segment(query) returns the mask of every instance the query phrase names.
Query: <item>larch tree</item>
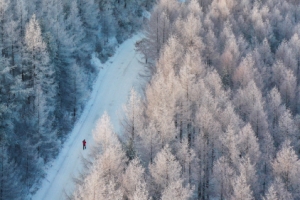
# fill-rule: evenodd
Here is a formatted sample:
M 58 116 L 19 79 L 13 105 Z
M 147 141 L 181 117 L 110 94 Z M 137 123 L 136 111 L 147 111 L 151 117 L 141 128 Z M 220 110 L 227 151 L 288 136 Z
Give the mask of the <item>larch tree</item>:
M 216 150 L 219 146 L 218 140 L 216 140 L 221 129 L 220 124 L 216 120 L 214 115 L 209 108 L 209 107 L 204 104 L 199 107 L 197 111 L 196 118 L 196 126 L 198 130 L 195 139 L 195 147 L 196 155 L 198 155 L 199 163 L 199 168 L 200 174 L 198 175 L 199 179 L 198 188 L 198 192 L 201 197 L 205 199 L 208 198 L 209 187 L 212 174 L 213 163 L 216 158 Z M 207 103 L 214 101 L 210 99 Z
M 218 66 L 219 72 L 222 78 L 224 85 L 227 86 L 231 87 L 232 85 L 232 79 L 234 71 L 233 67 L 237 65 L 239 56 L 239 50 L 235 36 L 232 33 L 231 27 L 226 23 L 226 26 L 224 27 L 223 34 L 225 35 L 221 35 L 221 39 L 220 39 L 224 46 L 223 50 L 222 51 Z
M 113 146 L 109 146 L 101 156 L 99 160 L 97 161 L 96 165 L 101 168 L 101 170 L 104 176 L 109 180 L 113 178 L 118 179 L 120 182 L 121 176 L 125 168 L 125 164 L 127 161 L 127 159 L 120 143 L 118 143 Z
M 278 120 L 278 133 L 276 136 L 276 141 L 278 141 L 278 144 L 282 144 L 286 139 L 290 140 L 294 146 L 298 148 L 299 142 L 297 139 L 297 135 L 299 134 L 299 130 L 298 130 L 292 115 L 290 111 L 289 110 L 285 110 L 281 115 Z
M 160 0 L 156 6 L 153 9 L 151 16 L 145 29 L 145 33 L 146 39 L 142 41 L 145 42 L 148 47 L 146 53 L 146 57 L 150 60 L 148 60 L 151 65 L 154 65 L 155 61 L 159 58 L 160 52 L 164 44 L 167 42 L 171 32 L 171 27 L 174 22 L 178 16 L 178 12 L 179 2 L 175 0 L 165 1 L 167 0 Z M 153 66 L 151 66 L 149 70 L 153 72 Z
M 184 49 L 182 44 L 180 43 L 180 39 L 176 36 L 175 35 L 171 35 L 163 49 L 160 55 L 160 59 L 158 60 L 157 67 L 161 69 L 163 74 L 165 78 L 172 73 L 178 74 L 176 73 L 178 73 L 180 69 L 180 65 L 182 61 L 183 49 Z
M 268 67 L 272 66 L 273 63 L 275 58 L 274 59 L 274 55 L 272 53 L 269 41 L 266 39 L 264 39 L 262 43 L 258 48 L 258 52 L 260 55 L 260 61 L 262 66 L 266 66 Z M 263 69 L 261 68 L 260 68 L 261 70 Z
M 211 65 L 215 65 L 219 56 L 219 52 L 217 51 L 218 47 L 217 39 L 214 32 L 213 32 L 212 28 L 209 27 L 209 28 L 203 41 L 206 45 L 205 44 L 204 59 L 205 63 L 210 66 Z M 207 23 L 211 24 L 211 22 L 209 20 Z
M 226 107 L 222 110 L 221 111 L 218 117 L 222 129 L 224 133 L 225 132 L 229 124 L 231 124 L 233 129 L 237 131 L 241 122 L 241 120 L 234 109 L 233 103 L 229 101 L 229 102 L 225 103 L 227 104 L 223 106 Z
M 139 182 L 136 186 L 136 188 L 133 195 L 132 200 L 150 200 L 151 198 L 149 197 L 149 193 L 146 187 L 146 182 Z
M 185 139 L 180 143 L 178 145 L 178 150 L 176 154 L 176 156 L 182 168 L 182 176 L 185 181 L 190 185 L 195 185 L 198 179 L 198 175 L 197 173 L 199 169 L 197 164 L 198 162 L 194 149 L 191 148 L 188 142 L 188 140 L 187 138 L 183 138 Z
M 285 188 L 284 184 L 280 178 L 275 178 L 275 179 L 271 185 L 270 186 L 264 198 L 264 200 L 288 200 L 293 199 L 293 197 L 291 193 Z
M 271 185 L 268 190 L 264 198 L 262 199 L 265 200 L 279 200 L 279 198 L 275 189 L 273 185 Z
M 194 102 L 200 103 L 197 93 L 197 89 L 204 85 L 197 84 L 197 79 L 205 73 L 204 67 L 202 66 L 199 49 L 191 52 L 191 48 L 188 52 L 186 52 L 183 58 L 183 62 L 179 72 L 179 78 L 178 76 L 180 86 L 179 89 L 177 108 L 177 125 L 179 128 L 179 137 L 181 141 L 185 134 L 188 138 L 190 146 L 192 142 L 193 136 L 192 129 L 194 120 L 192 120 L 195 115 L 195 111 L 193 111 L 193 106 Z M 189 46 L 192 48 L 196 48 L 195 46 Z M 207 96 L 203 97 L 204 98 Z
M 82 184 L 78 185 L 76 190 L 73 195 L 75 199 L 86 199 L 84 198 L 93 199 L 112 199 L 110 200 L 117 199 L 123 199 L 123 190 L 121 186 L 122 176 L 123 172 L 124 172 L 127 160 L 125 153 L 122 149 L 121 145 L 118 141 L 114 146 L 112 145 L 106 148 L 102 154 L 97 157 L 93 163 L 91 168 L 91 172 L 84 180 Z
M 247 55 L 241 62 L 238 67 L 238 68 L 235 69 L 233 76 L 233 81 L 234 87 L 238 88 L 238 86 L 242 87 L 246 87 L 248 83 L 252 80 L 256 80 L 253 78 L 255 78 L 257 74 L 257 70 L 254 67 L 254 62 L 252 56 L 253 55 Z
M 267 186 L 271 181 L 271 177 L 273 176 L 272 171 L 272 165 L 271 161 L 274 159 L 275 155 L 275 151 L 274 140 L 272 136 L 269 132 L 266 132 L 264 137 L 262 141 L 260 146 L 261 148 L 261 155 L 260 160 L 257 164 L 258 173 L 260 171 L 264 172 L 263 173 L 260 177 L 262 181 L 260 181 L 261 186 L 261 192 L 264 193 L 266 192 Z
M 267 130 L 268 126 L 266 113 L 264 111 L 265 103 L 263 98 L 262 93 L 256 85 L 256 83 L 252 80 L 251 80 L 246 87 L 237 91 L 236 96 L 234 101 L 236 104 L 240 115 L 243 120 L 250 123 L 255 133 L 258 138 L 262 138 L 263 137 L 263 133 Z
M 234 170 L 229 164 L 229 163 L 228 159 L 223 156 L 218 159 L 218 160 L 214 162 L 213 173 L 212 177 L 213 177 L 212 181 L 213 187 L 212 192 L 213 190 L 213 196 L 215 196 L 221 200 L 228 199 L 230 199 L 230 197 L 233 191 L 233 179 L 236 175 Z
M 285 107 L 282 103 L 281 96 L 277 88 L 278 87 L 274 87 L 269 93 L 267 97 L 267 101 L 268 117 L 269 128 L 274 139 L 275 140 L 279 139 L 278 137 L 277 139 L 278 126 L 279 119 L 282 114 L 283 113 L 284 113 L 286 108 Z M 278 143 L 277 144 L 278 146 Z
M 124 119 L 125 120 L 122 120 L 124 130 L 123 133 L 127 149 L 127 154 L 130 159 L 133 159 L 136 155 L 135 150 L 136 142 L 136 138 L 138 134 L 142 129 L 143 124 L 142 117 L 142 102 L 139 96 L 136 91 L 132 88 L 130 92 L 130 95 L 127 103 L 123 108 L 125 114 Z
M 173 183 L 177 181 L 181 180 L 181 171 L 182 169 L 179 163 L 171 152 L 169 145 L 165 145 L 165 146 L 156 156 L 153 163 L 149 167 L 150 173 L 154 181 L 154 186 L 155 196 L 161 196 L 163 191 L 167 188 Z
M 238 150 L 239 154 L 239 157 L 247 158 L 248 157 L 252 163 L 258 163 L 261 153 L 259 147 L 258 138 L 256 137 L 254 132 L 250 124 L 249 123 L 245 125 L 240 131 L 237 138 L 238 138 L 237 145 Z
M 147 100 L 146 114 L 150 121 L 152 121 L 155 126 L 155 128 L 158 132 L 160 139 L 160 144 L 162 147 L 167 144 L 175 140 L 176 135 L 177 131 L 174 120 L 176 100 L 175 96 L 174 96 L 176 92 L 176 88 L 174 83 L 174 79 L 171 77 L 175 74 L 171 74 L 166 81 L 161 70 L 159 70 L 157 74 L 153 77 L 151 81 L 153 84 L 148 86 L 146 90 L 146 102 Z
M 200 1 L 196 0 L 190 0 L 188 3 L 187 1 L 188 5 L 186 7 L 187 12 L 186 13 L 187 16 L 189 13 L 195 14 L 194 15 L 197 19 L 197 16 L 200 20 L 203 16 L 202 7 L 200 4 Z
M 192 190 L 187 186 L 188 187 L 184 187 L 182 181 L 180 180 L 176 180 L 178 181 L 171 182 L 168 186 L 162 193 L 162 195 L 161 200 L 175 200 L 173 199 L 187 200 L 191 198 L 192 196 Z
M 237 133 L 232 124 L 229 124 L 226 130 L 222 136 L 221 135 L 221 139 L 222 147 L 221 152 L 225 157 L 225 158 L 227 157 L 228 162 L 230 166 L 237 166 L 237 161 L 239 156 L 239 152 L 237 146 L 238 142 L 238 138 Z
M 292 47 L 288 43 L 285 39 L 280 45 L 277 50 L 276 53 L 275 57 L 278 62 L 279 60 L 283 62 L 284 66 L 288 67 L 287 68 L 292 70 L 295 75 L 297 73 L 296 68 L 297 70 L 297 61 L 294 55 Z
M 106 111 L 100 119 L 99 119 L 95 128 L 93 131 L 93 137 L 97 144 L 96 151 L 99 151 L 100 153 L 100 150 L 105 151 L 109 146 L 113 146 L 119 143 L 118 139 L 114 132 L 113 133 L 113 128 L 110 121 L 110 117 L 108 115 Z
M 134 158 L 136 159 L 131 160 L 122 178 L 122 186 L 124 189 L 124 195 L 129 199 L 134 199 L 134 195 L 138 192 L 141 192 L 143 188 L 144 187 L 143 184 L 146 183 L 144 178 L 145 174 L 145 170 L 141 164 L 139 160 L 140 159 Z M 137 190 L 137 188 L 141 189 L 141 190 Z
M 246 182 L 249 186 L 251 191 L 253 192 L 253 196 L 256 198 L 259 198 L 259 192 L 258 179 L 256 167 L 256 163 L 253 163 L 248 156 L 247 158 L 243 158 L 240 160 L 239 169 L 240 174 L 244 174 L 243 175 L 245 178 Z
M 292 49 L 292 51 L 295 57 L 296 61 L 296 69 L 294 69 L 294 75 L 296 76 L 297 80 L 297 85 L 299 85 L 300 77 L 300 47 L 299 49 L 300 41 L 299 36 L 296 32 L 293 37 L 289 40 L 289 44 Z
M 250 188 L 249 184 L 248 184 L 246 179 L 245 174 L 242 174 L 235 178 L 234 182 L 233 193 L 231 199 L 238 200 L 254 200 L 253 193 Z
M 294 103 L 295 94 L 297 83 L 296 78 L 293 73 L 293 71 L 285 66 L 284 65 L 282 62 L 283 61 L 277 61 L 273 66 L 272 68 L 274 73 L 273 80 L 278 88 L 281 94 L 282 99 L 286 106 L 287 107 L 293 110 L 294 106 L 295 106 Z
M 137 151 L 137 154 L 144 163 L 150 163 L 152 164 L 156 155 L 160 150 L 161 149 L 160 140 L 160 136 L 153 122 L 151 121 L 150 120 L 149 124 L 144 127 L 138 134 L 138 142 L 136 147 Z
M 298 198 L 299 196 L 299 192 L 298 194 L 300 183 L 299 184 L 300 177 L 300 162 L 298 157 L 292 147 L 290 143 L 290 141 L 285 141 L 282 146 L 281 150 L 276 154 L 276 158 L 272 161 L 273 170 L 275 177 L 277 177 L 281 179 L 287 191 L 292 192 L 293 192 L 294 196 L 294 198 Z
M 200 19 L 196 16 L 191 13 L 184 19 L 178 19 L 175 23 L 175 25 L 176 31 L 179 36 L 181 42 L 183 46 L 185 46 L 186 51 L 192 52 L 195 53 L 200 53 L 203 49 L 203 45 L 202 40 L 200 36 L 200 34 L 202 31 L 202 25 Z

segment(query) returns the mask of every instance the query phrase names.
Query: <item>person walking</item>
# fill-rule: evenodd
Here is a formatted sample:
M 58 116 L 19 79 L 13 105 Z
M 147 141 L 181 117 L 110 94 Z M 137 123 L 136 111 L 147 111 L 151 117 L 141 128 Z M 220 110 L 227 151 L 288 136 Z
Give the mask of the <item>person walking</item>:
M 83 145 L 83 150 L 86 149 L 86 143 L 85 139 L 82 141 Z

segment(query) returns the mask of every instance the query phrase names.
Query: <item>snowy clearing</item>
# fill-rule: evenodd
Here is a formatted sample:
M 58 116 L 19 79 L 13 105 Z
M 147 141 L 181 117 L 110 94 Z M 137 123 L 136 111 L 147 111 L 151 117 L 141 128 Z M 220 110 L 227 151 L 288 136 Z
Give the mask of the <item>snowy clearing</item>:
M 131 87 L 137 87 L 141 79 L 138 74 L 143 70 L 141 61 L 143 57 L 135 51 L 135 42 L 141 39 L 142 35 L 136 35 L 125 41 L 117 50 L 114 56 L 109 59 L 105 64 L 101 64 L 94 56 L 92 62 L 97 65 L 97 67 L 102 68 L 95 82 L 91 96 L 80 118 L 75 125 L 74 129 L 70 134 L 61 151 L 57 158 L 53 162 L 46 172 L 47 174 L 42 183 L 41 187 L 32 198 L 34 200 L 58 200 L 65 199 L 65 193 L 70 194 L 74 189 L 73 177 L 76 177 L 82 168 L 82 157 L 88 156 L 92 145 L 94 144 L 92 133 L 93 130 L 97 121 L 106 110 L 110 117 L 116 133 L 120 133 L 119 117 L 122 111 L 122 105 L 126 103 Z M 87 142 L 87 149 L 83 151 L 82 148 L 82 141 L 84 138 Z

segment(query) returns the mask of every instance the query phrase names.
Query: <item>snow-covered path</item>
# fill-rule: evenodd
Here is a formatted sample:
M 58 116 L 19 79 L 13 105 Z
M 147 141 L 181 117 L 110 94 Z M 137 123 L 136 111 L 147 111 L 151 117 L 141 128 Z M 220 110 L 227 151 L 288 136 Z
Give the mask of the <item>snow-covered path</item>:
M 78 121 L 57 158 L 51 165 L 47 172 L 46 178 L 43 180 L 40 188 L 32 198 L 34 200 L 58 200 L 65 199 L 65 193 L 70 194 L 74 187 L 73 178 L 77 176 L 79 171 L 82 169 L 82 161 L 81 157 L 87 156 L 91 148 L 89 148 L 94 143 L 92 133 L 93 130 L 97 121 L 106 110 L 111 118 L 112 123 L 116 132 L 119 133 L 120 129 L 119 120 L 119 116 L 122 111 L 122 105 L 126 103 L 129 93 L 131 88 L 138 85 L 140 79 L 138 73 L 142 71 L 143 67 L 139 60 L 141 60 L 141 55 L 135 51 L 135 42 L 142 38 L 140 37 L 142 36 L 136 35 L 125 41 L 117 50 L 114 56 L 109 59 L 106 63 L 101 65 L 96 59 L 93 59 L 94 63 L 100 67 L 103 67 L 100 72 L 94 85 L 93 91 L 82 115 Z M 87 149 L 83 151 L 82 148 L 82 141 L 84 138 L 87 142 Z

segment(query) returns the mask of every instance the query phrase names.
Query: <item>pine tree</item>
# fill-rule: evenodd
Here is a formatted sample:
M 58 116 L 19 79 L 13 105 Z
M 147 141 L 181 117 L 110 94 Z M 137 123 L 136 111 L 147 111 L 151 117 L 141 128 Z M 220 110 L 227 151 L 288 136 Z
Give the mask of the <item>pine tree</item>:
M 78 0 L 78 2 L 79 14 L 80 14 L 84 29 L 85 29 L 86 33 L 86 41 L 85 41 L 91 49 L 89 50 L 91 50 L 95 49 L 95 45 L 97 41 L 97 36 L 99 27 L 98 26 L 98 22 L 99 14 L 98 8 L 96 5 L 94 0 Z
M 28 55 L 30 60 L 27 64 L 28 69 L 30 73 L 28 76 L 30 83 L 30 85 L 33 89 L 33 94 L 34 106 L 33 108 L 37 118 L 37 137 L 36 137 L 38 145 L 38 153 L 40 153 L 47 163 L 49 158 L 53 157 L 57 152 L 58 144 L 55 140 L 56 134 L 56 128 L 54 125 L 56 120 L 54 116 L 55 101 L 56 91 L 57 87 L 55 83 L 55 72 L 52 65 L 49 62 L 49 57 L 46 49 L 46 45 L 43 41 L 41 34 L 41 30 L 34 14 L 26 28 L 25 38 L 25 42 L 27 50 Z
M 7 139 L 4 135 L 0 134 L 0 149 L 1 147 L 0 156 L 0 198 L 3 199 L 22 199 L 22 195 L 24 195 L 24 192 L 21 180 L 21 174 L 16 163 L 11 160 L 11 162 L 9 159 L 10 155 L 9 155 L 6 147 Z

